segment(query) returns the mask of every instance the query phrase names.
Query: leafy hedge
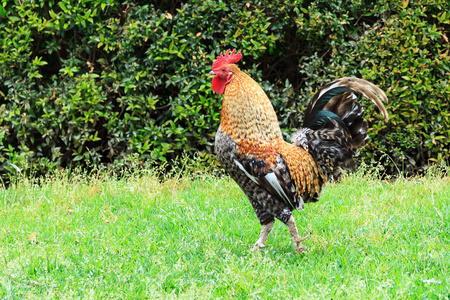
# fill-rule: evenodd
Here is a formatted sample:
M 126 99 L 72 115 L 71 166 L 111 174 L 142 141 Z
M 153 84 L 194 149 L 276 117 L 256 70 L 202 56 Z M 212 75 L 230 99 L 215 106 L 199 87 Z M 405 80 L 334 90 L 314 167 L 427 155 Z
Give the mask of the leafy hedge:
M 393 1 L 248 1 L 152 1 L 70 1 L 3 1 L 0 7 L 0 167 L 4 175 L 15 171 L 14 165 L 23 171 L 40 173 L 57 168 L 73 166 L 93 167 L 127 166 L 137 162 L 170 163 L 183 154 L 198 154 L 205 167 L 215 166 L 213 143 L 220 116 L 221 98 L 212 92 L 208 75 L 212 61 L 223 49 L 239 48 L 245 56 L 240 66 L 260 83 L 272 100 L 286 137 L 301 123 L 301 113 L 314 92 L 321 86 L 340 76 L 358 76 L 373 81 L 386 91 L 389 98 L 390 123 L 385 123 L 369 104 L 365 107 L 372 127 L 372 140 L 360 158 L 370 163 L 382 160 L 389 173 L 403 172 L 412 173 L 423 170 L 430 162 L 448 159 L 450 142 L 449 85 L 450 66 L 448 34 L 450 27 L 450 4 L 445 0 Z

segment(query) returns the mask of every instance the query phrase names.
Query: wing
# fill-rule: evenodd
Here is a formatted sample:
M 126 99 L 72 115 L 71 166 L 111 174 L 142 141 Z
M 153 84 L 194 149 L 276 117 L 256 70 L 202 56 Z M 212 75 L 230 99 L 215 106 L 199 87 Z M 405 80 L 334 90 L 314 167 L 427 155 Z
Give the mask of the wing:
M 257 184 L 264 188 L 275 197 L 283 202 L 292 209 L 303 209 L 305 202 L 316 201 L 320 193 L 322 186 L 326 181 L 322 172 L 316 161 L 304 149 L 282 141 L 276 141 L 272 143 L 266 142 L 251 142 L 247 140 L 243 140 L 238 144 L 237 157 L 233 158 L 234 162 L 244 174 Z

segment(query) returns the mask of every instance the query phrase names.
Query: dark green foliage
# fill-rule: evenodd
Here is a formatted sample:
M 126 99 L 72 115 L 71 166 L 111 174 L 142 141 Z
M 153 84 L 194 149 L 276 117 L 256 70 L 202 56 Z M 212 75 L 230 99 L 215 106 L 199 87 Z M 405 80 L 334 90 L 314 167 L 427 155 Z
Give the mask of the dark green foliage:
M 363 59 L 354 57 L 355 67 L 359 61 L 362 65 L 362 76 L 382 86 L 387 92 L 390 102 L 390 123 L 376 123 L 373 133 L 377 136 L 366 150 L 367 156 L 376 158 L 383 153 L 389 154 L 390 159 L 384 159 L 384 164 L 394 170 L 394 162 L 400 170 L 410 174 L 422 170 L 427 163 L 442 160 L 448 160 L 450 153 L 450 115 L 449 111 L 450 95 L 450 47 L 447 35 L 450 31 L 450 1 L 420 1 L 419 5 L 411 5 L 407 10 L 401 7 L 384 5 L 374 9 L 380 11 L 381 21 L 368 29 L 358 44 L 358 53 L 372 53 Z M 389 10 L 389 14 L 383 13 Z
M 361 158 L 368 162 L 382 159 L 389 173 L 421 171 L 428 163 L 448 158 L 450 141 L 449 86 L 450 64 L 448 34 L 450 27 L 450 4 L 446 1 L 350 1 L 261 1 L 257 2 L 189 1 L 115 1 L 83 0 L 84 1 L 2 1 L 0 7 L 0 170 L 4 174 L 16 172 L 11 163 L 27 172 L 42 173 L 56 168 L 72 166 L 94 167 L 126 166 L 136 162 L 170 163 L 185 152 L 191 155 L 198 152 L 206 167 L 215 166 L 213 140 L 220 118 L 221 97 L 212 93 L 209 73 L 213 59 L 223 50 L 236 47 L 245 55 L 239 66 L 261 84 L 273 102 L 286 137 L 302 123 L 301 115 L 315 91 L 338 77 L 355 76 L 370 80 L 386 91 L 389 98 L 390 123 L 385 123 L 371 104 L 365 105 L 370 122 L 372 139 Z

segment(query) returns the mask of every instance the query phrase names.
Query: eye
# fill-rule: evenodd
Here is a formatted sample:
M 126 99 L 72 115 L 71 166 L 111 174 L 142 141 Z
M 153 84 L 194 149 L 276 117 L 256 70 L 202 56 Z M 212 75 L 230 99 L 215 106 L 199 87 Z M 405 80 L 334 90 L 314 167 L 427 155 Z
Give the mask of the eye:
M 223 67 L 222 71 L 225 72 L 225 69 Z

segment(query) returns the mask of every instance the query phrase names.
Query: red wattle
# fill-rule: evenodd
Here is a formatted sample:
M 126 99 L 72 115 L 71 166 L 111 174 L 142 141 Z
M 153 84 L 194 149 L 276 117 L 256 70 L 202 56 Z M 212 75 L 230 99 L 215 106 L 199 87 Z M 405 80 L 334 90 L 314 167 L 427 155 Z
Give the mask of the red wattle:
M 226 82 L 222 79 L 219 77 L 217 76 L 212 79 L 212 88 L 217 94 L 221 95 L 224 93 L 226 85 Z

